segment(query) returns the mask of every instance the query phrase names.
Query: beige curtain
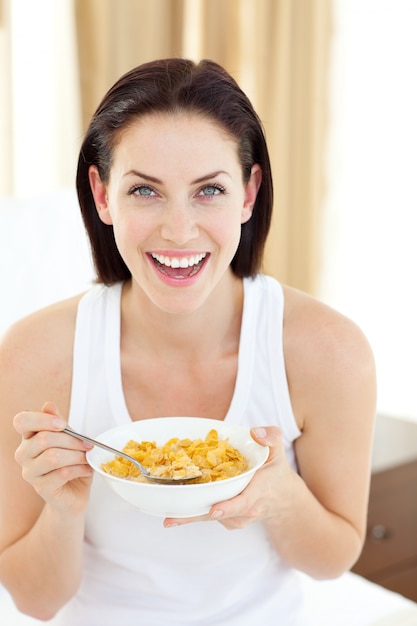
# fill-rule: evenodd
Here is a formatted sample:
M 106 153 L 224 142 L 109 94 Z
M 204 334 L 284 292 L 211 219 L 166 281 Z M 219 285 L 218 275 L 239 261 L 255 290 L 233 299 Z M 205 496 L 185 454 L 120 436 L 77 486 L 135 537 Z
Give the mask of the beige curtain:
M 266 253 L 265 270 L 284 282 L 314 294 L 320 261 L 319 239 L 320 209 L 323 194 L 324 140 L 326 113 L 328 54 L 331 31 L 331 0 L 74 0 L 76 9 L 84 127 L 106 90 L 123 73 L 135 65 L 154 58 L 169 56 L 183 56 L 195 59 L 210 58 L 222 64 L 238 81 L 251 98 L 264 124 L 270 148 L 275 188 L 275 215 Z

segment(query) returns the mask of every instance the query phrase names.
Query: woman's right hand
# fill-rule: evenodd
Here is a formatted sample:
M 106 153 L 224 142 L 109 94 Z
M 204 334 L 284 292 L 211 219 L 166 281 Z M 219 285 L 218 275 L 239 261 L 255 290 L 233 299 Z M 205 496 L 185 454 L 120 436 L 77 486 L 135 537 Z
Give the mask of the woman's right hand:
M 46 402 L 40 412 L 24 411 L 17 414 L 14 418 L 13 424 L 15 429 L 22 437 L 21 442 L 16 451 L 15 455 L 16 461 L 22 466 L 22 476 L 46 502 L 55 508 L 76 512 L 84 510 L 87 504 L 93 471 L 86 461 L 85 454 L 92 446 L 60 431 L 67 425 L 54 403 Z

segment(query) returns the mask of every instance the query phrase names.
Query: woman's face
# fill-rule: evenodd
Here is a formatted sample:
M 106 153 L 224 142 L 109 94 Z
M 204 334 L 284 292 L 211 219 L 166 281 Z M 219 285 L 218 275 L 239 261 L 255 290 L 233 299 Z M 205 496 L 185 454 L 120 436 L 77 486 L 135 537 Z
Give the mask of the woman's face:
M 224 277 L 230 275 L 230 264 L 239 243 L 242 223 L 250 219 L 261 177 L 260 166 L 254 165 L 248 184 L 243 182 L 237 143 L 213 122 L 201 115 L 183 114 L 152 114 L 140 118 L 123 132 L 115 149 L 108 185 L 101 183 L 96 166 L 90 167 L 90 181 L 98 212 L 104 223 L 113 225 L 115 239 L 120 253 L 132 275 L 134 289 L 138 285 L 157 306 L 169 312 L 186 312 L 200 306 Z

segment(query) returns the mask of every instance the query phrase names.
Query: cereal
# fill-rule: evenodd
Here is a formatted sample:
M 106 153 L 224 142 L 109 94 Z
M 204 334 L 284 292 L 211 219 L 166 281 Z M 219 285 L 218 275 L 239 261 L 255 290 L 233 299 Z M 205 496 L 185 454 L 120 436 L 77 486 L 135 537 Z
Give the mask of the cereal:
M 202 476 L 190 481 L 186 484 L 210 482 L 221 480 L 239 475 L 248 469 L 248 463 L 245 457 L 225 439 L 220 439 L 216 430 L 211 429 L 204 440 L 200 439 L 195 440 L 172 438 L 159 448 L 155 442 L 142 441 L 141 443 L 130 440 L 123 449 L 124 452 L 136 459 L 156 476 L 162 476 L 172 478 L 184 477 L 196 474 L 196 469 L 202 472 Z M 115 459 L 102 465 L 104 471 L 114 476 L 133 480 L 146 481 L 140 474 L 139 469 L 129 461 L 117 455 Z

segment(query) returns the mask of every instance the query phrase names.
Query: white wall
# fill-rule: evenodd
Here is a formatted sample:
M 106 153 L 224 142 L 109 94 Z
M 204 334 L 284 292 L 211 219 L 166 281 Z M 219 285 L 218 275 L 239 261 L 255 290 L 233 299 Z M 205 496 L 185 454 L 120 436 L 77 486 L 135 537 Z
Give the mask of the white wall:
M 417 68 L 417 2 L 413 0 L 335 0 L 335 25 L 330 96 L 331 109 L 327 161 L 327 194 L 324 208 L 326 221 L 322 244 L 322 271 L 320 297 L 358 322 L 368 336 L 376 356 L 379 385 L 379 413 L 417 422 L 417 255 L 416 232 L 417 198 Z
M 0 266 L 2 270 L 2 294 L 0 312 L 0 333 L 4 331 L 13 321 L 43 306 L 86 290 L 90 286 L 93 276 L 92 264 L 85 232 L 77 202 L 75 190 L 63 189 L 50 195 L 40 196 L 32 198 L 0 198 Z
M 407 462 L 417 460 L 417 425 L 411 421 L 405 420 L 394 419 L 388 416 L 378 415 L 376 424 L 372 462 L 372 470 L 375 472 L 382 471 Z
M 417 458 L 417 255 L 416 232 L 417 198 L 417 86 L 416 75 L 417 45 L 417 2 L 413 0 L 334 0 L 335 22 L 331 70 L 329 135 L 327 157 L 327 191 L 324 208 L 325 222 L 322 243 L 322 272 L 319 297 L 352 318 L 362 327 L 371 342 L 376 358 L 378 378 L 378 412 L 373 455 L 373 470 L 378 471 Z
M 74 4 L 73 0 L 16 0 L 5 2 L 0 1 L 1 16 L 0 45 L 2 42 L 0 61 L 1 88 L 0 103 L 0 120 L 3 125 L 0 144 L 0 193 L 29 197 L 73 184 L 82 131 L 78 68 L 77 40 Z

